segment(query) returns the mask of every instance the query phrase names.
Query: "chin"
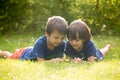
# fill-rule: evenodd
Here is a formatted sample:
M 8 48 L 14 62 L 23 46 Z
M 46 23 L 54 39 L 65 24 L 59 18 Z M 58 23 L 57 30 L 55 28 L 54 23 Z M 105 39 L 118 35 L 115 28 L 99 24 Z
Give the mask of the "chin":
M 56 44 L 52 46 L 54 46 L 55 47 L 59 45 Z
M 78 50 L 78 48 L 72 47 L 76 50 Z

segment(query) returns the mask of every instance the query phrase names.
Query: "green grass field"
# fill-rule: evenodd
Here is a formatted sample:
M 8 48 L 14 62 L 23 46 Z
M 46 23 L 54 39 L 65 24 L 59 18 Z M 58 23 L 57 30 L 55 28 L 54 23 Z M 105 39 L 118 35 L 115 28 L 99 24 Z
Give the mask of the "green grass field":
M 0 58 L 0 80 L 120 80 L 120 38 L 117 36 L 103 36 L 97 35 L 92 37 L 96 46 L 99 49 L 103 47 L 107 44 L 111 44 L 111 48 L 107 56 L 105 56 L 104 60 L 99 62 L 91 63 L 86 62 L 79 64 L 81 63 L 65 62 L 56 63 L 54 62 L 42 62 L 42 63 L 26 61 L 15 60 L 5 59 Z M 32 46 L 36 40 L 39 36 L 39 34 L 23 34 L 19 35 L 15 34 L 17 35 L 9 35 L 0 37 L 0 49 L 9 51 L 14 52 L 15 49 L 18 48 L 29 46 Z

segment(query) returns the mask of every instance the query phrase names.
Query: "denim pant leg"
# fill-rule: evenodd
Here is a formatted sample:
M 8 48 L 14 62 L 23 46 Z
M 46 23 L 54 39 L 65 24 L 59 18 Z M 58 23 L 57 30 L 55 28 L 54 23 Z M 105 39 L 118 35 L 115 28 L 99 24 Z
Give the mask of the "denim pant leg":
M 104 58 L 103 54 L 98 50 L 97 49 L 96 54 L 97 60 L 100 61 Z

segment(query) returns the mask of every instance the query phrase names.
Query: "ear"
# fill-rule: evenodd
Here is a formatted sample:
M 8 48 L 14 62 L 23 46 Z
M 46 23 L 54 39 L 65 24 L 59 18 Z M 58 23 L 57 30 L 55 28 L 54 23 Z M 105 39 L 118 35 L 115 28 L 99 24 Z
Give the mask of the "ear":
M 49 34 L 46 32 L 45 33 L 45 34 L 48 38 Z
M 83 43 L 87 41 L 85 40 L 83 40 Z

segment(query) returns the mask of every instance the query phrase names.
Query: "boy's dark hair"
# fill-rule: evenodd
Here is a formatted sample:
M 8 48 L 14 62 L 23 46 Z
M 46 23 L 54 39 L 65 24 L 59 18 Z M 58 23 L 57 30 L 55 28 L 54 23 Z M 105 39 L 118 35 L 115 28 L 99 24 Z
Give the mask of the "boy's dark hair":
M 46 26 L 46 30 L 45 30 L 49 35 L 55 30 L 56 30 L 62 34 L 66 34 L 68 25 L 66 21 L 63 17 L 58 16 L 54 16 L 49 18 L 48 19 Z
M 69 26 L 67 34 L 68 39 L 73 39 L 71 40 L 76 39 L 80 39 L 86 41 L 84 42 L 91 40 L 92 35 L 91 34 L 90 30 L 87 24 L 84 22 L 80 20 L 76 20 L 72 22 Z

